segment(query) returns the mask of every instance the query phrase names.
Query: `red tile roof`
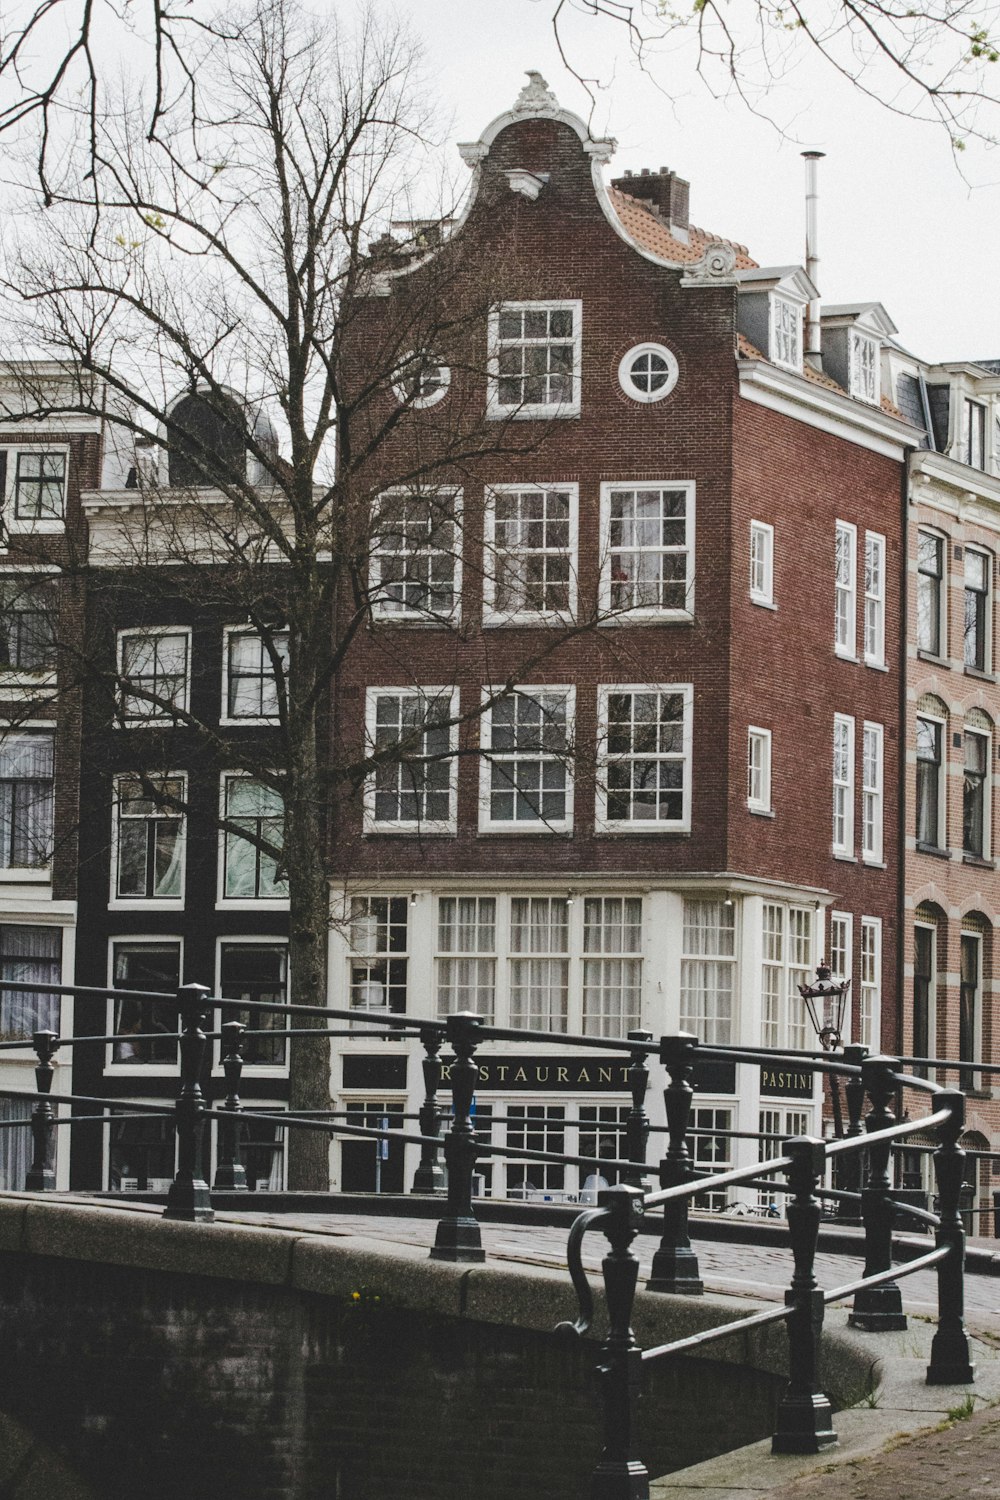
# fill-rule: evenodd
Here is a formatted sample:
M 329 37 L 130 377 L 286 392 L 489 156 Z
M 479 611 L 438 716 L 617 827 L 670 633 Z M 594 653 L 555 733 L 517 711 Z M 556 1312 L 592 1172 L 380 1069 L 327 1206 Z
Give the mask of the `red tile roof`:
M 801 374 L 809 381 L 844 395 L 849 394 L 829 376 L 805 362 Z M 737 335 L 737 350 L 739 358 L 767 361 L 765 355 L 758 349 L 742 334 Z M 880 408 L 889 415 L 904 420 L 903 413 L 886 395 L 880 398 Z
M 746 246 L 693 226 L 689 226 L 689 241 L 685 242 L 674 237 L 666 224 L 644 204 L 611 186 L 608 190 L 611 202 L 624 228 L 640 245 L 667 260 L 679 263 L 694 263 L 700 261 L 709 243 L 721 243 L 731 246 L 736 252 L 736 269 L 753 269 L 759 264 L 749 256 Z

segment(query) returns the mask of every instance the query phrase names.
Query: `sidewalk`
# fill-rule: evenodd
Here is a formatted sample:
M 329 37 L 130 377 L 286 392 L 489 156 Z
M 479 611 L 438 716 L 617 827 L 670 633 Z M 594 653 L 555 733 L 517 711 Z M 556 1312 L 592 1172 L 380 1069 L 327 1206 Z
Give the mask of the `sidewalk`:
M 963 1420 L 951 1421 L 941 1429 L 917 1434 L 876 1456 L 848 1461 L 835 1476 L 840 1500 L 960 1500 L 973 1500 L 977 1497 L 996 1496 L 1000 1468 L 1000 1410 L 988 1407 Z M 826 1471 L 770 1491 L 771 1500 L 828 1500 L 832 1475 Z
M 971 1386 L 928 1387 L 925 1380 L 933 1324 L 914 1318 L 906 1332 L 851 1335 L 870 1348 L 877 1384 L 872 1401 L 835 1414 L 833 1425 L 840 1441 L 817 1456 L 772 1455 L 769 1439 L 653 1481 L 650 1500 L 762 1500 L 828 1500 L 832 1493 L 840 1500 L 963 1500 L 997 1493 L 997 1475 L 1000 1470 L 1000 1337 L 986 1330 L 972 1341 L 977 1378 Z M 847 1314 L 830 1311 L 828 1323 L 843 1326 Z

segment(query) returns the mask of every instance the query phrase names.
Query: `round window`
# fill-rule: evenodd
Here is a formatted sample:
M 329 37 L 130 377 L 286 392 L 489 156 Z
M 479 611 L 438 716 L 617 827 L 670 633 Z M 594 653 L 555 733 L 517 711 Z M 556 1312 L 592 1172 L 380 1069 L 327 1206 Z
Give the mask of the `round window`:
M 668 395 L 677 382 L 679 371 L 676 358 L 665 346 L 654 343 L 645 343 L 632 347 L 620 362 L 618 374 L 622 390 L 634 400 L 647 403 L 655 402 Z
M 438 362 L 435 356 L 428 351 L 415 351 L 405 356 L 396 371 L 393 380 L 393 390 L 399 402 L 417 408 L 431 407 L 444 398 L 450 385 L 450 367 Z

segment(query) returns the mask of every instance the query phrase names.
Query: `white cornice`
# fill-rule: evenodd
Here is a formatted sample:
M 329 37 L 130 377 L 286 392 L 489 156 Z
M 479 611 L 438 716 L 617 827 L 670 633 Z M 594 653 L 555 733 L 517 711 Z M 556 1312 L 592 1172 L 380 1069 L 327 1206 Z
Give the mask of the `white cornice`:
M 410 894 L 419 889 L 536 890 L 567 892 L 574 896 L 590 892 L 605 893 L 610 889 L 649 893 L 655 891 L 687 893 L 717 894 L 721 891 L 743 896 L 779 897 L 792 903 L 827 906 L 835 898 L 827 888 L 801 885 L 785 881 L 727 871 L 697 873 L 596 871 L 567 873 L 520 873 L 515 880 L 509 873 L 439 871 L 429 875 L 426 869 L 414 869 L 413 873 L 397 872 L 388 877 L 330 878 L 331 896 L 336 899 L 361 891 L 375 890 L 395 894 Z
M 926 492 L 932 485 L 947 492 L 950 500 L 949 509 L 965 504 L 982 504 L 987 507 L 1000 507 L 1000 478 L 953 459 L 944 454 L 919 448 L 910 456 L 910 472 L 915 500 L 926 498 Z
M 102 429 L 102 418 L 98 415 L 81 414 L 55 415 L 43 418 L 32 416 L 20 421 L 0 421 L 0 439 L 23 437 L 28 434 L 54 435 L 99 433 Z
M 750 401 L 892 459 L 902 460 L 906 449 L 916 442 L 920 433 L 905 420 L 893 417 L 878 408 L 866 405 L 762 360 L 740 360 L 738 364 L 740 395 Z

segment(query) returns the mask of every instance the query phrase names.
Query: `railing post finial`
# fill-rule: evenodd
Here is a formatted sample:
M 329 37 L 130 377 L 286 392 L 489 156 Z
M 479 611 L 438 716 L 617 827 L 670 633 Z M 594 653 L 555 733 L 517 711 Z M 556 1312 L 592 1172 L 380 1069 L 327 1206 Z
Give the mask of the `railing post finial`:
M 683 1032 L 660 1038 L 660 1060 L 668 1071 L 670 1082 L 664 1093 L 668 1131 L 668 1149 L 659 1166 L 659 1185 L 664 1189 L 687 1184 L 691 1178 L 691 1164 L 686 1138 L 693 1095 L 691 1080 L 699 1040 L 695 1035 Z M 674 1294 L 702 1295 L 703 1287 L 697 1255 L 691 1246 L 688 1230 L 688 1199 L 679 1197 L 663 1204 L 663 1234 L 653 1258 L 647 1290 Z
M 422 1061 L 425 1095 L 419 1111 L 420 1134 L 426 1137 L 440 1137 L 440 1119 L 435 1095 L 441 1082 L 442 1068 L 439 1052 L 444 1040 L 444 1029 L 440 1025 L 428 1024 L 420 1027 L 419 1037 L 426 1053 Z M 414 1177 L 412 1189 L 414 1193 L 441 1195 L 445 1190 L 445 1174 L 440 1159 L 440 1146 L 422 1143 L 420 1158 Z
M 892 1237 L 894 1213 L 889 1172 L 891 1141 L 880 1141 L 868 1148 L 868 1173 L 866 1185 L 862 1191 L 862 1217 L 865 1229 L 865 1278 L 891 1269 Z M 891 1280 L 877 1286 L 863 1288 L 855 1294 L 853 1309 L 848 1318 L 850 1326 L 875 1332 L 907 1329 L 899 1285 Z M 872 1105 L 865 1122 L 867 1133 L 874 1133 L 891 1127 L 896 1122 L 891 1107 L 897 1088 L 895 1076 L 900 1066 L 898 1058 L 881 1055 L 866 1056 L 862 1063 L 862 1081 Z
M 832 1425 L 832 1408 L 826 1396 L 817 1388 L 817 1357 L 824 1312 L 824 1300 L 813 1273 L 821 1213 L 815 1190 L 824 1170 L 826 1151 L 823 1141 L 805 1136 L 784 1140 L 781 1153 L 793 1159 L 786 1176 L 793 1196 L 786 1209 L 795 1267 L 790 1289 L 786 1292 L 785 1301 L 790 1310 L 787 1321 L 789 1352 L 789 1381 L 778 1409 L 776 1428 L 772 1441 L 772 1453 L 816 1453 L 838 1440 Z
M 841 1200 L 837 1212 L 838 1218 L 846 1222 L 861 1223 L 860 1198 L 863 1182 L 864 1153 L 856 1151 L 837 1158 L 835 1185 L 848 1192 L 859 1195 L 859 1202 Z M 861 1136 L 865 1133 L 862 1120 L 865 1092 L 864 1080 L 861 1075 L 849 1075 L 845 1087 L 848 1118 L 846 1135 L 850 1140 Z M 862 1068 L 870 1049 L 860 1044 L 850 1044 L 844 1047 L 844 1061 L 853 1067 Z
M 200 1084 L 206 1041 L 203 1025 L 207 1015 L 207 1001 L 210 991 L 201 985 L 189 984 L 178 990 L 178 1001 L 181 1023 L 180 1053 L 181 1057 L 181 1089 L 176 1103 L 177 1171 L 170 1188 L 163 1218 L 210 1223 L 214 1218 L 208 1186 L 202 1175 L 202 1134 L 205 1105 Z
M 470 1012 L 457 1012 L 446 1017 L 446 1034 L 455 1055 L 450 1069 L 453 1103 L 453 1121 L 444 1143 L 448 1182 L 446 1211 L 438 1223 L 434 1247 L 430 1251 L 431 1258 L 458 1262 L 479 1263 L 485 1260 L 479 1225 L 472 1210 L 472 1177 L 478 1153 L 476 1137 L 471 1112 L 479 1072 L 474 1056 L 482 1026 L 481 1018 Z
M 968 1384 L 975 1379 L 975 1367 L 971 1360 L 971 1350 L 964 1324 L 964 1287 L 965 1231 L 959 1208 L 966 1153 L 957 1144 L 965 1123 L 965 1097 L 959 1089 L 945 1089 L 934 1098 L 936 1108 L 948 1107 L 951 1111 L 950 1118 L 938 1127 L 939 1144 L 933 1155 L 938 1190 L 940 1223 L 936 1232 L 936 1245 L 948 1249 L 949 1255 L 938 1264 L 939 1322 L 932 1342 L 931 1359 L 926 1373 L 929 1385 Z
M 649 1077 L 645 1048 L 639 1046 L 632 1052 L 628 1075 L 628 1083 L 631 1096 L 631 1106 L 626 1125 L 626 1154 L 629 1161 L 645 1165 L 648 1139 L 650 1134 L 650 1122 L 645 1109 L 645 1100 Z M 626 1174 L 623 1178 L 624 1184 L 641 1189 L 645 1187 L 641 1170 L 637 1169 Z M 629 1040 L 641 1042 L 653 1042 L 653 1033 L 643 1030 L 631 1030 L 627 1034 Z
M 599 1191 L 598 1205 L 610 1214 L 603 1227 L 611 1248 L 602 1262 L 610 1327 L 598 1368 L 604 1415 L 604 1442 L 601 1456 L 592 1478 L 591 1500 L 649 1500 L 648 1470 L 634 1454 L 634 1419 L 641 1381 L 642 1354 L 632 1332 L 631 1321 L 639 1264 L 630 1247 L 641 1225 L 642 1197 L 640 1190 L 622 1185 Z
M 221 1061 L 227 1084 L 227 1094 L 222 1106 L 230 1118 L 219 1121 L 218 1138 L 218 1161 L 213 1186 L 217 1190 L 244 1192 L 248 1190 L 245 1168 L 241 1160 L 240 1137 L 242 1106 L 238 1092 L 243 1068 L 242 1039 L 245 1028 L 243 1022 L 227 1021 L 222 1024 Z
M 60 1043 L 56 1033 L 46 1030 L 33 1032 L 32 1044 L 38 1060 L 35 1070 L 36 1083 L 39 1097 L 32 1110 L 31 1127 L 33 1150 L 32 1163 L 26 1175 L 25 1191 L 53 1191 L 56 1185 L 54 1166 L 54 1142 L 55 1115 L 49 1098 L 54 1074 L 52 1058 Z

